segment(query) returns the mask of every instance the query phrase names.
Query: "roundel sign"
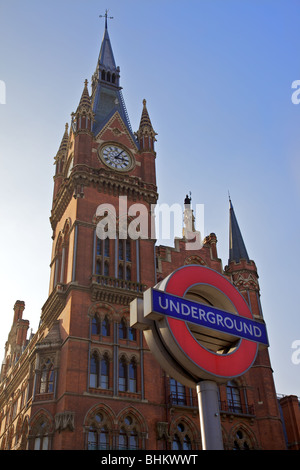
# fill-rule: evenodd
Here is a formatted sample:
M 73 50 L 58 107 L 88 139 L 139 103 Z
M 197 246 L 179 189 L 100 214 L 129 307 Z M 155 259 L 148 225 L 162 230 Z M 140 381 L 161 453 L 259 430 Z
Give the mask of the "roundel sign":
M 252 365 L 256 357 L 259 345 L 268 346 L 267 332 L 263 322 L 255 321 L 248 305 L 240 293 L 224 276 L 209 268 L 197 265 L 188 265 L 177 269 L 155 287 L 147 290 L 144 294 L 143 300 L 137 299 L 131 303 L 130 310 L 131 326 L 143 329 L 148 346 L 163 368 L 175 379 L 188 386 L 193 386 L 202 379 L 214 380 L 219 382 L 244 374 Z

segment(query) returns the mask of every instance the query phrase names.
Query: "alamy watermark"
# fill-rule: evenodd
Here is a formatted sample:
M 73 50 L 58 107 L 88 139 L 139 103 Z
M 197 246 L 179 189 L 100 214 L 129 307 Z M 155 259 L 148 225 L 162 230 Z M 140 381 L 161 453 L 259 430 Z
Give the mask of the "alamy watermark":
M 291 100 L 293 104 L 299 104 L 300 102 L 300 80 L 294 80 L 292 83 L 291 88 L 296 90 L 292 93 Z
M 294 340 L 291 346 L 291 348 L 295 350 L 292 354 L 291 360 L 294 365 L 299 365 L 300 363 L 300 340 Z
M 197 250 L 202 248 L 202 235 L 204 232 L 204 204 L 196 204 L 195 209 L 191 209 L 190 205 L 184 205 L 184 212 L 181 205 L 176 203 L 169 205 L 165 203 L 161 204 L 151 204 L 150 209 L 143 203 L 135 203 L 128 206 L 127 201 L 127 196 L 119 196 L 118 216 L 114 204 L 104 203 L 99 205 L 96 212 L 97 221 L 96 232 L 98 238 L 103 240 L 107 238 L 114 239 L 125 239 L 129 238 L 134 240 L 141 239 L 150 239 L 155 240 L 160 239 L 172 241 L 176 235 L 181 232 L 186 240 L 186 250 Z M 195 229 L 194 224 L 195 219 L 200 230 Z
M 6 85 L 4 81 L 2 80 L 0 80 L 0 104 L 6 104 Z

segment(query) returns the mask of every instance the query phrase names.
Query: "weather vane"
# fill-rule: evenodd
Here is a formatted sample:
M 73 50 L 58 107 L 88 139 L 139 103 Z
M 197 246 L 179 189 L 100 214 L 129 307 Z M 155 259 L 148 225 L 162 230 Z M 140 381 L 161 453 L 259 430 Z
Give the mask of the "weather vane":
M 108 17 L 108 11 L 106 8 L 105 15 L 99 15 L 99 18 L 105 18 L 105 26 L 107 29 L 107 19 L 113 19 L 113 17 Z

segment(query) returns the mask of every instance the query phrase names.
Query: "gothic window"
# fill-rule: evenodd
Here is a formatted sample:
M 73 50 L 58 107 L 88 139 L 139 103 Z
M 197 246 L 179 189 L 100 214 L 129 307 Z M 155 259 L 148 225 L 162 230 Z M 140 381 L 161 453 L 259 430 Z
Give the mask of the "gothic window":
M 97 388 L 99 380 L 99 360 L 98 355 L 97 353 L 93 353 L 91 357 L 90 366 L 90 379 L 89 384 L 90 382 L 90 387 Z
M 92 320 L 92 333 L 93 335 L 97 335 L 100 334 L 100 323 L 97 315 L 95 315 Z
M 132 360 L 129 365 L 129 391 L 132 392 L 136 392 L 137 390 L 137 369 L 135 360 Z
M 107 315 L 102 319 L 100 319 L 97 313 L 96 313 L 92 319 L 91 322 L 91 334 L 95 336 L 99 336 L 101 333 L 101 336 L 109 336 L 110 334 L 110 324 L 109 319 Z
M 120 425 L 118 439 L 118 450 L 136 450 L 142 448 L 141 435 L 141 431 L 140 424 L 136 418 L 130 413 L 124 415 L 123 419 L 121 419 L 119 425 Z
M 40 383 L 39 393 L 41 394 L 48 393 L 53 393 L 54 389 L 54 369 L 52 361 L 49 358 L 46 363 L 42 366 L 41 370 Z
M 249 439 L 245 432 L 241 430 L 238 430 L 236 433 L 233 446 L 233 450 L 250 450 L 251 446 L 250 440 Z
M 33 431 L 34 436 L 33 445 L 33 449 L 36 450 L 48 450 L 49 448 L 49 424 L 46 419 L 42 419 L 38 424 Z
M 118 377 L 119 383 L 118 382 L 119 387 L 119 391 L 126 391 L 127 389 L 127 365 L 125 360 L 126 359 L 122 357 L 119 362 L 119 379 Z
M 128 339 L 131 341 L 136 341 L 136 329 L 131 327 L 128 330 Z
M 112 426 L 108 417 L 104 412 L 98 411 L 88 420 L 89 424 L 87 435 L 87 450 L 107 450 L 111 448 L 111 432 Z
M 127 327 L 126 320 L 123 318 L 120 323 L 119 326 L 119 339 L 127 339 Z
M 229 381 L 227 384 L 226 390 L 227 396 L 227 402 L 228 410 L 233 413 L 242 413 L 242 407 L 241 402 L 240 391 L 235 381 Z
M 174 433 L 172 437 L 172 450 L 190 450 L 192 449 L 191 440 L 189 434 L 189 430 L 186 424 L 182 422 L 177 423 L 177 428 Z
M 95 388 L 109 389 L 109 359 L 106 353 L 100 360 L 98 353 L 94 352 L 91 357 L 90 364 L 90 377 L 89 381 L 90 387 Z
M 95 273 L 96 275 L 100 275 L 109 276 L 109 266 L 110 250 L 109 237 L 104 240 L 100 239 L 97 236 L 96 241 L 96 246 L 95 253 L 96 257 L 95 264 Z
M 100 387 L 103 389 L 108 389 L 109 387 L 109 361 L 107 356 L 104 356 L 101 361 L 100 366 Z
M 105 80 L 105 72 L 106 71 L 102 70 L 101 75 L 101 79 L 104 80 Z
M 101 330 L 102 336 L 109 336 L 110 332 L 110 330 L 109 321 L 107 316 L 106 315 L 102 322 L 101 326 Z
M 131 274 L 132 276 L 131 267 L 131 242 L 130 240 L 120 239 L 118 242 L 118 256 L 119 260 L 118 273 L 118 278 L 120 279 L 131 280 Z

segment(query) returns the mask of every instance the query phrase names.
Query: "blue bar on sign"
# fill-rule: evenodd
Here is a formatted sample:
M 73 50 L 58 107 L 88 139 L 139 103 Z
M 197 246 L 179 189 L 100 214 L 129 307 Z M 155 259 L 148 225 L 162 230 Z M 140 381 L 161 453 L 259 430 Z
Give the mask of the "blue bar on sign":
M 162 291 L 152 289 L 153 312 L 192 323 L 241 338 L 251 340 L 268 346 L 269 344 L 265 325 L 257 321 L 227 312 L 217 308 L 172 295 Z

